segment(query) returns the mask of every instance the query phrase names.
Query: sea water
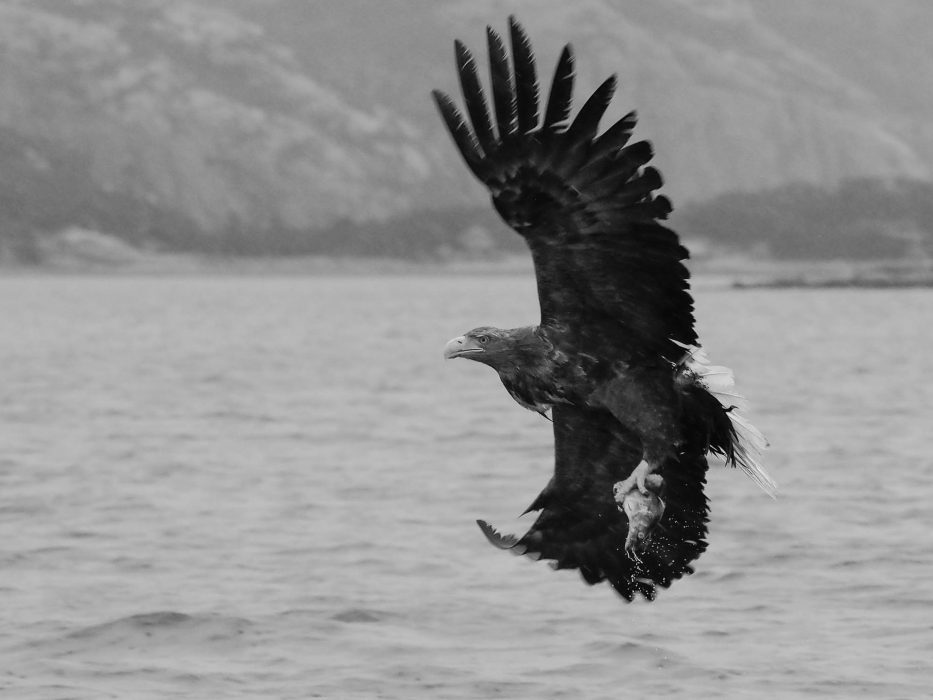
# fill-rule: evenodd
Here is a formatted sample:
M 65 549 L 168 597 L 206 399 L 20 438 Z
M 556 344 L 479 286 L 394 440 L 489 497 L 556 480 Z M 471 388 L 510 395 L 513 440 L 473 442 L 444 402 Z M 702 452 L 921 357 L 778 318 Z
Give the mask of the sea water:
M 479 516 L 516 533 L 531 522 L 517 517 L 547 481 L 553 462 L 550 424 L 513 403 L 490 370 L 475 363 L 442 361 L 446 340 L 477 325 L 517 326 L 537 319 L 533 282 L 525 276 L 354 276 L 311 277 L 6 277 L 0 281 L 0 687 L 9 698 L 618 698 L 622 697 L 921 698 L 933 688 L 933 460 L 931 456 L 933 295 L 930 291 L 811 290 L 737 291 L 700 285 L 695 293 L 700 335 L 714 363 L 731 365 L 752 405 L 749 417 L 772 441 L 764 462 L 781 487 L 773 501 L 740 472 L 716 464 L 709 474 L 710 546 L 691 575 L 660 593 L 656 602 L 627 604 L 605 585 L 588 588 L 574 571 L 560 571 L 491 548 L 474 523 Z

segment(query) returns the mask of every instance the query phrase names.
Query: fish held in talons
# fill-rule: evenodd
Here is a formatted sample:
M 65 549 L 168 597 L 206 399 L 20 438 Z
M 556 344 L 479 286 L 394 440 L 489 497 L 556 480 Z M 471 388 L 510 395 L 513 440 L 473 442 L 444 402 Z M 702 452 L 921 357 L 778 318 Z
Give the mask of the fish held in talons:
M 628 518 L 629 526 L 624 548 L 626 555 L 636 560 L 646 551 L 651 535 L 663 516 L 665 504 L 661 496 L 664 484 L 662 477 L 657 474 L 649 474 L 644 481 L 646 488 L 644 492 L 623 482 L 618 482 L 614 487 L 614 497 L 618 507 Z

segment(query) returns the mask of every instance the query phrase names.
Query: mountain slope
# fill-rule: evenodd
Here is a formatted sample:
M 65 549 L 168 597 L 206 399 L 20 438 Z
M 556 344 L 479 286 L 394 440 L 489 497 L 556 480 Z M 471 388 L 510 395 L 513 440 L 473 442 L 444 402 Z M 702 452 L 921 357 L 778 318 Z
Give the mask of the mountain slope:
M 159 0 L 0 0 L 0 146 L 9 153 L 0 185 L 4 231 L 51 230 L 73 224 L 148 237 L 173 246 L 171 231 L 204 237 L 235 229 L 260 238 L 265 230 L 315 230 L 341 219 L 365 221 L 415 209 L 483 203 L 485 195 L 457 160 L 427 96 L 433 86 L 456 92 L 451 43 L 458 36 L 481 53 L 486 23 L 504 28 L 506 15 L 514 11 L 530 30 L 545 83 L 562 42 L 572 41 L 578 53 L 579 83 L 584 90 L 617 71 L 622 86 L 610 117 L 635 108 L 642 118 L 638 134 L 653 140 L 675 204 L 714 196 L 727 190 L 771 187 L 795 180 L 831 185 L 852 176 L 931 178 L 933 131 L 927 120 L 933 97 L 915 86 L 930 83 L 930 51 L 917 28 L 933 25 L 933 6 L 916 0 L 889 0 L 882 9 L 867 0 L 763 2 L 759 0 L 578 0 L 445 0 L 426 4 L 417 0 Z M 893 33 L 858 23 L 862 12 Z M 911 81 L 896 80 L 912 67 Z
M 68 151 L 87 162 L 86 174 L 103 192 L 119 190 L 182 213 L 207 232 L 237 222 L 259 229 L 280 226 L 300 227 L 329 216 L 381 216 L 405 206 L 408 187 L 424 178 L 427 169 L 411 124 L 384 109 L 354 108 L 337 92 L 302 71 L 283 48 L 266 43 L 261 27 L 223 11 L 188 2 L 102 1 L 68 7 L 61 3 L 5 3 L 0 6 L 0 40 L 5 51 L 3 77 L 0 81 L 0 125 L 34 145 L 40 156 L 50 148 Z

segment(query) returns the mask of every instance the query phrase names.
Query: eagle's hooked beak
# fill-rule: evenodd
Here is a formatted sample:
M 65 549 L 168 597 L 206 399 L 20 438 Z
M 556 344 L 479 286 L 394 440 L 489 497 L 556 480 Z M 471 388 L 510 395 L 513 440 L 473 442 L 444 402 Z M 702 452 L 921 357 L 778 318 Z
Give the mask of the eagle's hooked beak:
M 451 359 L 461 357 L 467 357 L 474 353 L 481 353 L 485 351 L 480 344 L 475 340 L 464 336 L 459 336 L 449 341 L 444 348 L 444 359 Z

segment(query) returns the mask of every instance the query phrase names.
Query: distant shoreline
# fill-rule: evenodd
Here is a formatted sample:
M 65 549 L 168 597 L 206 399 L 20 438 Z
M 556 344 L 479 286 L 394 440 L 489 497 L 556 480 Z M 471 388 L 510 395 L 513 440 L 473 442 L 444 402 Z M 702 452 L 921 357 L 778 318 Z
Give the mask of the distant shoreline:
M 119 262 L 81 259 L 53 259 L 36 265 L 0 263 L 0 276 L 87 275 L 114 276 L 149 275 L 307 275 L 380 275 L 431 274 L 507 275 L 533 273 L 531 260 L 523 258 L 492 260 L 413 261 L 389 258 L 371 258 L 314 256 L 286 257 L 221 257 L 167 254 L 153 254 Z
M 119 259 L 75 255 L 54 256 L 38 265 L 0 263 L 0 278 L 27 276 L 190 276 L 231 275 L 254 276 L 272 275 L 355 276 L 388 275 L 469 275 L 473 276 L 534 275 L 530 256 L 512 255 L 493 260 L 465 259 L 418 261 L 389 258 L 335 257 L 327 256 L 275 257 L 222 257 L 182 254 L 146 253 Z M 912 288 L 933 288 L 933 265 L 900 260 L 860 262 L 842 261 L 790 261 L 756 260 L 740 257 L 719 257 L 687 261 L 694 286 L 741 289 L 857 288 L 876 289 Z
M 820 280 L 788 279 L 763 280 L 750 282 L 746 281 L 735 281 L 731 286 L 736 289 L 851 289 L 855 288 L 868 289 L 897 289 L 920 288 L 933 288 L 933 277 L 921 279 L 835 279 Z

